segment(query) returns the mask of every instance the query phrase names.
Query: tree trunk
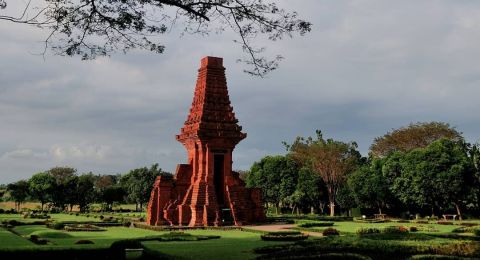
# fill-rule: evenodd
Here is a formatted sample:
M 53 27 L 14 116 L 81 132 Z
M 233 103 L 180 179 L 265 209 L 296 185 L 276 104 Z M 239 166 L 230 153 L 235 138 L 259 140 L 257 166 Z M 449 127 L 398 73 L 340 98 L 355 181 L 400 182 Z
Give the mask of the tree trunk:
M 300 215 L 299 208 L 297 205 L 296 209 L 297 215 Z
M 330 215 L 332 218 L 335 214 L 334 207 L 335 207 L 335 203 L 331 201 L 329 205 L 330 205 Z
M 454 203 L 455 205 L 459 220 L 462 220 L 462 217 L 460 208 L 458 204 L 456 203 Z
M 314 213 L 314 208 L 312 205 L 310 208 L 310 214 L 314 214 L 315 212 Z
M 41 201 L 41 209 L 42 213 L 44 209 L 44 203 L 45 202 Z
M 383 208 L 379 207 L 379 214 L 382 214 L 382 209 Z

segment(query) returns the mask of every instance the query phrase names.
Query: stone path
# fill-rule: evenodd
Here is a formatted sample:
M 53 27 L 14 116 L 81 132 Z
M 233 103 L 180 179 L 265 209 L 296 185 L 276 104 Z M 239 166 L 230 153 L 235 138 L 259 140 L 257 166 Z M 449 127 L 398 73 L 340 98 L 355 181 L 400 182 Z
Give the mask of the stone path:
M 296 226 L 297 225 L 291 224 L 277 224 L 273 225 L 266 225 L 248 226 L 244 226 L 245 228 L 257 230 L 262 231 L 270 232 L 287 231 L 291 230 L 292 228 Z M 323 237 L 322 233 L 318 232 L 302 231 L 301 232 L 310 235 L 308 236 L 319 237 Z

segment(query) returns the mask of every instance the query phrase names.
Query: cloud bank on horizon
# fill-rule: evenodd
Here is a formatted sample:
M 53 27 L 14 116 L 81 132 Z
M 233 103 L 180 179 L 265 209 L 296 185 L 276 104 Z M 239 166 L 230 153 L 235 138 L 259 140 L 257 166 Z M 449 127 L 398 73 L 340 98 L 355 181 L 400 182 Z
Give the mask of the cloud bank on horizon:
M 285 0 L 279 5 L 299 12 L 301 16 L 313 23 L 313 31 L 305 36 L 272 43 L 260 41 L 257 45 L 266 45 L 270 54 L 282 54 L 285 58 L 278 69 L 263 79 L 250 77 L 242 72 L 243 66 L 234 61 L 242 55 L 229 34 L 206 37 L 170 34 L 165 35 L 166 53 L 161 55 L 138 51 L 90 61 L 47 55 L 45 60 L 35 53 L 41 52 L 45 31 L 0 21 L 1 40 L 0 45 L 0 184 L 26 178 L 37 172 L 56 166 L 71 166 L 82 172 L 90 171 L 100 174 L 123 173 L 133 168 L 147 166 L 158 162 L 163 169 L 174 172 L 176 164 L 186 161 L 186 151 L 174 138 L 182 126 L 191 104 L 200 59 L 204 56 L 218 56 L 224 58 L 231 101 L 237 116 L 248 137 L 238 145 L 234 154 L 234 169 L 248 169 L 254 161 L 266 155 L 285 153 L 281 141 L 293 141 L 296 136 L 314 135 L 316 129 L 321 129 L 327 137 L 348 141 L 357 141 L 361 152 L 366 155 L 372 140 L 392 129 L 419 121 L 445 121 L 456 127 L 471 143 L 480 139 L 480 103 L 476 100 L 480 93 L 480 47 L 480 3 L 472 1 L 394 1 L 368 0 L 346 1 L 306 0 L 293 3 Z

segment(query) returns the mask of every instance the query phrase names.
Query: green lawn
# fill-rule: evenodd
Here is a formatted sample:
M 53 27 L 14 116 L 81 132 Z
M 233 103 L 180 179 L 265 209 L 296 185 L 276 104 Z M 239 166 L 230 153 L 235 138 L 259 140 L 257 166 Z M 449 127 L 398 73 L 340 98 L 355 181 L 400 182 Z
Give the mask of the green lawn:
M 429 233 L 450 233 L 454 229 L 459 227 L 459 225 L 442 225 L 434 223 L 429 224 L 409 223 L 385 222 L 387 223 L 361 223 L 349 221 L 342 222 L 334 222 L 333 228 L 337 229 L 341 234 L 352 234 L 356 233 L 357 229 L 362 228 L 376 228 L 381 229 L 390 226 L 400 226 L 411 227 L 413 226 L 418 228 L 420 232 Z M 328 227 L 311 227 L 313 228 L 308 228 L 308 230 L 320 232 Z M 457 221 L 456 223 L 460 224 L 462 222 Z
M 0 228 L 0 247 L 4 247 L 8 248 L 17 247 L 32 246 L 36 246 L 36 245 L 25 239 L 12 233 L 9 231 L 2 228 Z
M 49 214 L 50 217 L 51 215 L 51 220 L 58 221 L 94 221 L 95 219 L 91 217 L 79 216 L 72 215 L 60 213 L 58 214 Z M 22 215 L 23 214 L 0 214 L 0 222 L 4 221 L 5 220 L 16 220 L 22 222 L 30 222 L 41 221 L 44 219 L 36 219 L 28 218 L 24 219 Z
M 139 238 L 149 236 L 158 235 L 166 232 L 160 232 L 147 230 L 122 227 L 113 227 L 109 228 L 105 231 L 95 232 L 70 232 L 59 230 L 55 230 L 42 226 L 19 226 L 14 229 L 16 232 L 27 238 L 32 234 L 38 235 L 42 238 L 46 238 L 53 243 L 50 245 L 67 246 L 75 245 L 74 243 L 79 240 L 90 240 L 94 242 L 94 245 L 102 247 L 107 247 L 117 240 L 133 238 Z
M 232 231 L 208 230 L 193 230 L 187 232 L 193 235 L 218 235 L 222 238 L 202 241 L 182 242 L 163 242 L 153 241 L 143 242 L 143 244 L 146 248 L 155 250 L 168 255 L 172 256 L 176 259 L 252 259 L 256 256 L 253 251 L 253 249 L 258 247 L 282 244 L 287 242 L 272 242 L 262 241 L 259 234 L 234 230 Z

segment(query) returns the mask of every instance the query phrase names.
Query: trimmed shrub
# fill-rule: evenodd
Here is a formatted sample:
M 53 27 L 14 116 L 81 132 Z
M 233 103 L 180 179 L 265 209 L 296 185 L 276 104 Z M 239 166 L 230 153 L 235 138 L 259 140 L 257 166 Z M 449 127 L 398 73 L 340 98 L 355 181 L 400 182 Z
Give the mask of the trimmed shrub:
M 36 231 L 32 233 L 31 232 L 30 236 L 34 235 L 42 238 L 69 238 L 73 237 L 69 234 L 61 231 Z
M 480 228 L 474 228 L 473 230 L 473 234 L 476 236 L 480 236 Z
M 124 219 L 122 223 L 123 226 L 126 227 L 130 227 L 132 222 L 126 219 Z
M 91 232 L 98 231 L 106 231 L 106 229 L 103 229 L 98 227 L 94 225 L 88 224 L 79 224 L 77 225 L 66 225 L 64 228 L 65 230 L 70 232 L 83 231 L 93 231 Z
M 464 222 L 459 224 L 462 226 L 471 227 L 480 225 L 477 223 L 468 222 Z
M 270 232 L 266 234 L 261 235 L 261 239 L 265 241 L 295 241 L 304 240 L 308 238 L 308 235 L 302 233 L 297 231 L 293 231 L 287 232 L 289 231 L 283 231 L 281 232 Z
M 409 231 L 412 232 L 417 232 L 418 230 L 418 228 L 414 226 L 410 226 L 412 227 L 409 227 Z
M 415 255 L 408 259 L 411 260 L 461 260 L 472 259 L 470 258 L 466 258 L 454 256 L 438 255 Z
M 323 230 L 322 234 L 324 235 L 322 236 L 334 236 L 339 235 L 339 231 L 334 228 L 328 228 L 324 230 Z
M 454 223 L 450 221 L 438 221 L 435 223 L 442 225 L 454 225 Z
M 429 224 L 429 221 L 427 220 L 416 220 L 412 222 L 415 222 L 413 223 L 422 224 Z
M 52 228 L 56 230 L 63 230 L 65 226 L 65 224 L 61 222 L 55 222 L 51 225 L 51 229 Z
M 406 233 L 410 230 L 406 227 L 402 226 L 389 226 L 382 229 L 382 233 L 389 234 L 401 234 Z
M 334 222 L 306 222 L 298 225 L 298 227 L 310 228 L 311 227 L 329 227 L 334 225 Z
M 361 235 L 376 234 L 380 233 L 380 230 L 377 228 L 360 228 L 356 230 L 356 233 L 359 235 Z
M 94 244 L 94 242 L 90 240 L 79 240 L 74 243 L 76 244 Z

